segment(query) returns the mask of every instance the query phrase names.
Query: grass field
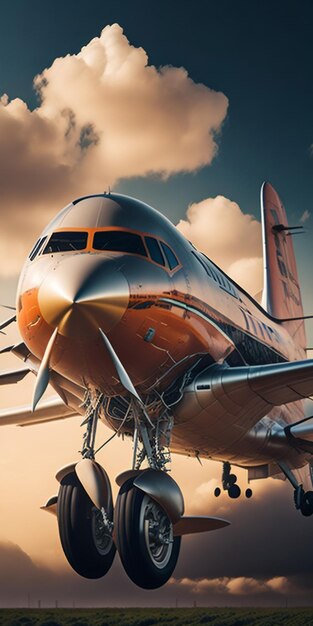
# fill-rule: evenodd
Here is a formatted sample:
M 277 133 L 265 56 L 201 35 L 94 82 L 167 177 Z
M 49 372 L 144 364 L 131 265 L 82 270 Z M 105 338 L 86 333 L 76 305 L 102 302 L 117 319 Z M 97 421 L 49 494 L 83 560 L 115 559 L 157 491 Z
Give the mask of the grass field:
M 39 610 L 33 609 L 0 609 L 0 626 L 159 626 L 199 626 L 208 624 L 210 626 L 313 626 L 313 608 L 265 609 L 229 609 L 183 608 L 179 609 L 43 609 Z

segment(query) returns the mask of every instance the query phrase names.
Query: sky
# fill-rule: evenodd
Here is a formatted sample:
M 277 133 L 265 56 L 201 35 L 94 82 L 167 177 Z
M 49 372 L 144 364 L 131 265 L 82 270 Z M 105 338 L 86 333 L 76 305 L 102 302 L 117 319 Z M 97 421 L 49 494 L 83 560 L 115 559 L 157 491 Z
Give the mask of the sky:
M 0 191 L 0 302 L 13 305 L 19 272 L 24 258 L 48 220 L 67 203 L 82 193 L 97 193 L 109 188 L 142 199 L 165 213 L 200 248 L 255 295 L 262 288 L 262 262 L 259 203 L 260 185 L 267 179 L 278 189 L 292 226 L 303 222 L 306 233 L 294 238 L 306 315 L 313 314 L 311 281 L 312 233 L 313 104 L 311 31 L 313 4 L 307 1 L 248 1 L 141 2 L 59 1 L 15 1 L 1 4 L 0 30 Z M 79 419 L 29 428 L 6 427 L 1 430 L 0 529 L 0 605 L 42 601 L 48 603 L 114 605 L 192 604 L 195 598 L 199 605 L 309 603 L 312 584 L 311 519 L 302 518 L 294 509 L 291 489 L 280 481 L 258 481 L 252 501 L 214 500 L 213 491 L 221 477 L 219 464 L 174 457 L 173 474 L 183 491 L 189 512 L 225 516 L 233 523 L 225 530 L 184 540 L 179 564 L 169 584 L 157 592 L 143 592 L 128 581 L 117 559 L 107 578 L 92 583 L 81 579 L 68 568 L 59 546 L 55 519 L 38 509 L 58 489 L 54 476 L 58 468 L 76 458 L 81 438 Z M 132 453 L 125 443 L 116 440 L 99 458 L 113 478 L 128 465 Z M 30 402 L 34 381 L 27 379 L 15 387 L 0 390 L 0 408 Z M 10 355 L 1 355 L 1 369 L 20 366 Z M 313 323 L 307 322 L 308 344 L 313 346 Z M 1 346 L 17 335 L 14 328 L 1 341 Z M 246 486 L 246 474 L 240 471 L 241 486 Z M 99 437 L 104 438 L 108 432 L 102 427 Z M 8 315 L 3 308 L 1 320 Z

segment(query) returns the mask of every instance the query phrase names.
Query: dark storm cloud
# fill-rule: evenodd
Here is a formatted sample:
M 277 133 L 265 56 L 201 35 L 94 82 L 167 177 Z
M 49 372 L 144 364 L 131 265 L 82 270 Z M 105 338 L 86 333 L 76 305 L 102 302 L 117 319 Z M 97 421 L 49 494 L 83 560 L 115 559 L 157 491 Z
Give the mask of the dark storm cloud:
M 222 512 L 214 509 L 213 498 L 201 501 L 201 514 L 221 515 L 231 521 L 231 526 L 214 533 L 186 538 L 177 569 L 174 577 L 190 576 L 192 578 L 206 577 L 210 578 L 227 577 L 259 577 L 268 579 L 272 577 L 310 575 L 312 571 L 312 556 L 311 539 L 313 522 L 312 517 L 305 518 L 295 509 L 293 501 L 293 491 L 289 484 L 271 480 L 264 484 L 264 491 L 254 499 L 233 501 L 226 502 L 227 510 Z
M 288 485 L 268 482 L 268 491 L 249 501 L 226 501 L 227 513 L 223 515 L 233 522 L 229 528 L 206 534 L 184 538 L 178 564 L 170 582 L 160 590 L 146 591 L 138 588 L 128 579 L 117 556 L 109 574 L 101 580 L 91 581 L 79 577 L 64 563 L 64 568 L 56 571 L 35 563 L 19 547 L 12 544 L 0 544 L 0 560 L 2 564 L 0 575 L 1 604 L 9 603 L 16 604 L 26 602 L 28 593 L 34 603 L 39 599 L 48 605 L 54 603 L 56 599 L 65 605 L 71 605 L 74 600 L 77 606 L 100 605 L 108 606 L 165 605 L 174 605 L 177 598 L 181 605 L 190 605 L 195 598 L 199 604 L 234 604 L 259 602 L 263 604 L 280 603 L 286 595 L 295 603 L 310 603 L 313 582 L 311 538 L 312 534 L 312 518 L 304 518 L 295 511 L 292 500 L 292 491 Z M 220 514 L 213 509 L 216 500 L 212 498 L 201 504 L 203 513 Z

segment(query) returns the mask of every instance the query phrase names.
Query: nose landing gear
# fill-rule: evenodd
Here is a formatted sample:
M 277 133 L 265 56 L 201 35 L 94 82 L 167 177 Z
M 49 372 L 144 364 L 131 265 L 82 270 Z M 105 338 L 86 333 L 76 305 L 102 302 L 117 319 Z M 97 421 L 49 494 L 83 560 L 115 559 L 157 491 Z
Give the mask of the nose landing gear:
M 229 497 L 233 499 L 237 499 L 241 494 L 241 490 L 237 482 L 237 476 L 231 472 L 231 466 L 229 462 L 223 462 L 222 486 L 224 491 L 227 491 Z M 245 492 L 245 495 L 248 499 L 252 497 L 252 491 L 249 487 Z M 219 497 L 221 493 L 221 490 L 218 486 L 214 491 L 215 497 Z

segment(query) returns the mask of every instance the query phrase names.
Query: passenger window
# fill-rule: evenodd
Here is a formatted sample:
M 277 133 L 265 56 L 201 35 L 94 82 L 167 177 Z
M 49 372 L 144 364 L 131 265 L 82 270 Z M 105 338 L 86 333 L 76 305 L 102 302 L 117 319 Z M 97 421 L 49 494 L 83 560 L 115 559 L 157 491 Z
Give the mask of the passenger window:
M 166 244 L 161 241 L 160 243 L 168 263 L 170 270 L 174 269 L 175 267 L 179 265 L 179 263 L 174 253 L 173 252 Z
M 206 272 L 210 277 L 211 278 L 213 278 L 211 269 L 209 265 L 207 257 L 201 253 L 200 252 L 201 256 L 202 257 L 198 257 L 204 268 Z
M 269 340 L 272 341 L 272 337 L 270 332 L 269 329 L 266 324 L 262 323 L 264 329 L 266 333 Z
M 44 237 L 39 239 L 36 243 L 29 255 L 30 260 L 33 261 L 35 257 L 36 257 L 47 237 L 46 236 Z
M 97 250 L 105 250 L 110 251 L 125 252 L 147 256 L 142 239 L 138 234 L 125 231 L 100 231 L 95 233 L 93 243 L 93 248 Z
M 244 311 L 245 310 L 241 309 L 244 319 L 245 319 L 246 327 L 247 330 L 250 331 L 250 326 L 248 317 Z
M 88 232 L 82 232 L 72 231 L 68 232 L 62 231 L 53 233 L 43 251 L 43 254 L 49 254 L 53 253 L 71 251 L 82 250 L 86 248 L 87 244 Z
M 249 318 L 251 322 L 255 336 L 256 335 L 258 334 L 257 331 L 256 325 L 253 318 L 250 315 Z
M 152 260 L 157 263 L 163 266 L 165 266 L 165 262 L 159 245 L 158 241 L 152 237 L 145 237 L 145 241 L 150 255 Z
M 258 325 L 260 329 L 262 337 L 263 337 L 264 340 L 265 338 L 265 337 L 262 325 L 259 321 L 258 324 Z

